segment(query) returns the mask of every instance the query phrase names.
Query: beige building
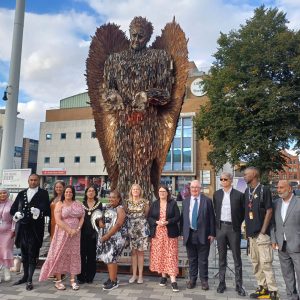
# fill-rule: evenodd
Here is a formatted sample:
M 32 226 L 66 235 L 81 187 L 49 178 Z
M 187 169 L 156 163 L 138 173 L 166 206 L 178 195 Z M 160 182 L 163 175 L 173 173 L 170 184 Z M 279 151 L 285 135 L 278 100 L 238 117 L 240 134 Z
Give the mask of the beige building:
M 75 184 L 78 189 L 82 189 L 94 178 L 107 181 L 107 175 L 98 141 L 95 137 L 95 129 L 92 111 L 87 93 L 82 93 L 60 101 L 60 109 L 46 110 L 46 121 L 41 123 L 40 130 L 37 173 L 43 176 L 44 181 L 52 185 L 55 179 L 62 179 L 69 183 Z M 207 153 L 209 149 L 208 141 L 197 141 L 192 119 L 200 109 L 198 108 L 209 100 L 203 92 L 201 86 L 201 78 L 203 74 L 199 72 L 194 63 L 190 63 L 190 71 L 186 91 L 186 95 L 179 120 L 175 136 L 169 152 L 161 181 L 171 188 L 173 194 L 177 194 L 185 184 L 195 179 L 199 179 L 203 187 L 203 192 L 211 196 L 215 188 L 215 176 L 213 168 L 207 160 Z

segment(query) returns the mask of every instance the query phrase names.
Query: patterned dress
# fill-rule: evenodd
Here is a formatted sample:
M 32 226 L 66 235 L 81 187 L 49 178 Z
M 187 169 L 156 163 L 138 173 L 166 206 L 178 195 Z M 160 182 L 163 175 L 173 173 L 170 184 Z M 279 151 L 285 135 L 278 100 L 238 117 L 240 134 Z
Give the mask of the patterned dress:
M 144 199 L 140 199 L 139 201 L 128 200 L 127 203 L 128 230 L 130 242 L 130 249 L 135 249 L 139 251 L 144 251 L 148 249 L 149 245 L 148 238 L 150 233 L 149 229 L 149 225 L 147 219 L 145 215 L 145 209 L 148 204 L 149 206 L 149 201 Z
M 49 276 L 52 276 L 56 274 L 63 274 L 68 273 L 78 275 L 81 271 L 80 241 L 80 232 L 72 237 L 64 230 L 56 225 L 54 234 L 49 250 L 46 260 L 42 267 L 39 280 L 42 281 L 47 280 Z M 61 217 L 63 222 L 64 222 L 74 229 L 78 228 L 80 219 L 84 214 L 84 209 L 81 203 L 74 201 L 70 206 L 62 207 Z
M 14 225 L 12 220 L 12 216 L 10 214 L 10 209 L 12 205 L 12 201 L 8 199 L 0 202 L 0 266 L 5 266 L 3 267 L 9 268 L 13 266 L 13 262 L 14 258 L 13 253 L 14 240 L 12 237 L 12 232 L 14 229 Z
M 155 237 L 153 237 L 151 241 L 150 258 L 150 269 L 152 272 L 165 273 L 171 276 L 177 276 L 179 272 L 178 267 L 178 238 L 169 238 L 168 235 L 166 226 L 157 226 L 156 231 Z M 164 208 L 160 207 L 160 220 L 166 221 L 166 207 Z
M 112 263 L 117 263 L 118 258 L 120 257 L 124 249 L 126 243 L 127 237 L 127 232 L 126 219 L 119 231 L 118 231 L 105 242 L 101 242 L 101 237 L 107 233 L 115 224 L 117 220 L 117 209 L 122 207 L 121 205 L 117 207 L 108 207 L 103 210 L 105 228 L 100 228 L 98 236 L 96 255 L 97 260 L 102 261 L 107 264 Z

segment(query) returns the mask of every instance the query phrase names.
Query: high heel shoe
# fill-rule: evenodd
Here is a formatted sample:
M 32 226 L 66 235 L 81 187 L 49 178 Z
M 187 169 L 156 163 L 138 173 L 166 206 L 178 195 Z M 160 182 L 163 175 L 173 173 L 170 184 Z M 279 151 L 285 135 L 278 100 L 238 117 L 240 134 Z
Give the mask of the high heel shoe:
M 136 276 L 132 276 L 129 280 L 130 285 L 131 284 L 135 282 L 136 280 L 137 282 L 137 277 Z

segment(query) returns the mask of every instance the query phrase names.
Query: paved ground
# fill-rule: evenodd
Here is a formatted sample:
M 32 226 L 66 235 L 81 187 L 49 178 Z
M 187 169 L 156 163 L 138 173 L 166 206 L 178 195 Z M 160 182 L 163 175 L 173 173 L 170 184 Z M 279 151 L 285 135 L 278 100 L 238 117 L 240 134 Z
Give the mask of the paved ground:
M 184 299 L 188 300 L 223 299 L 228 299 L 232 300 L 241 299 L 247 299 L 250 297 L 239 297 L 234 290 L 234 275 L 228 268 L 227 273 L 227 291 L 223 294 L 218 294 L 216 290 L 218 283 L 218 279 L 214 276 L 217 272 L 217 263 L 216 261 L 217 257 L 212 246 L 210 258 L 209 279 L 210 291 L 202 291 L 199 285 L 194 290 L 189 290 L 185 288 L 186 278 L 178 278 L 178 284 L 181 292 L 176 293 L 172 292 L 169 281 L 167 287 L 160 287 L 158 284 L 160 278 L 152 276 L 146 276 L 144 280 L 144 284 L 128 284 L 129 275 L 119 275 L 120 283 L 119 288 L 109 292 L 102 290 L 102 284 L 107 278 L 107 273 L 97 273 L 93 284 L 87 284 L 81 285 L 80 291 L 72 291 L 67 280 L 66 281 L 67 290 L 63 291 L 57 291 L 54 287 L 52 281 L 42 282 L 38 282 L 39 269 L 36 272 L 34 278 L 34 290 L 29 292 L 25 290 L 25 285 L 19 286 L 11 286 L 14 281 L 22 276 L 14 274 L 12 282 L 5 283 L 0 283 L 0 299 L 20 299 L 27 300 L 66 299 L 79 300 L 102 299 L 119 299 L 134 300 L 159 299 L 163 300 L 167 299 L 174 300 Z M 256 282 L 252 274 L 252 270 L 250 260 L 246 255 L 245 250 L 242 250 L 244 284 L 247 294 L 251 293 L 256 288 Z M 280 294 L 280 299 L 286 299 L 285 292 L 285 287 L 280 269 L 277 255 L 275 253 L 274 269 Z M 229 267 L 232 268 L 232 264 L 231 253 L 229 253 Z

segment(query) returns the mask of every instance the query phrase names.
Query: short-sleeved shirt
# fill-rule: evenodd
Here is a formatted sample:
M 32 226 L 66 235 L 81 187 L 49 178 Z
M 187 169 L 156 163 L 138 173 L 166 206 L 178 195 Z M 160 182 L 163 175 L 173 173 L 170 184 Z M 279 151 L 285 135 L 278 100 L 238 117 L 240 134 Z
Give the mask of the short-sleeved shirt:
M 260 184 L 256 189 L 253 196 L 252 208 L 251 210 L 253 214 L 253 219 L 250 219 L 249 214 L 250 210 L 249 205 L 249 201 L 251 198 L 251 193 L 253 193 L 254 188 L 248 187 L 245 192 L 245 213 L 246 233 L 248 237 L 253 237 L 257 236 L 260 232 L 263 225 L 264 220 L 267 209 L 272 208 L 272 197 L 271 192 L 269 188 Z M 270 226 L 268 226 L 266 234 L 270 235 Z M 249 190 L 250 188 L 250 193 L 249 194 Z

